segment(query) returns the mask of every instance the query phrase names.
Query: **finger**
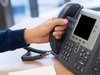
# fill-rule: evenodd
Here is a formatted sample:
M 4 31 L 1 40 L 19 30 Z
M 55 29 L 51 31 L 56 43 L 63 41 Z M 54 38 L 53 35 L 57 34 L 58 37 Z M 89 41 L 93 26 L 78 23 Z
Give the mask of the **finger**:
M 59 36 L 55 36 L 56 39 L 61 39 L 63 37 Z
M 68 23 L 67 19 L 60 19 L 62 18 L 57 19 L 53 18 L 51 21 L 53 26 L 54 24 L 55 26 L 58 25 L 66 25 Z
M 55 27 L 60 25 L 61 26 L 62 25 L 63 26 L 67 25 L 67 21 L 68 23 L 67 19 L 63 19 L 59 18 L 61 19 L 51 18 L 53 19 L 50 19 L 46 22 L 44 23 L 45 27 L 46 28 L 50 30 L 51 30 Z
M 56 26 L 54 30 L 57 31 L 62 31 L 67 27 L 65 26 L 57 26 L 57 28 Z
M 62 36 L 63 32 L 61 31 L 57 32 L 53 32 L 53 36 L 56 36 L 54 37 L 58 36 Z
M 62 35 L 61 33 L 59 34 L 55 32 L 54 31 L 53 36 L 57 39 L 61 39 L 62 38 L 61 34 Z

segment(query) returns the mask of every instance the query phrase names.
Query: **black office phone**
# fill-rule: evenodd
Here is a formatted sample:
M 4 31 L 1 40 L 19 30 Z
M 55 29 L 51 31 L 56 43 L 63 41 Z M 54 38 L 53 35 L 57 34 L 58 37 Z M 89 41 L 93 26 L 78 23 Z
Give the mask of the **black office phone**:
M 58 18 L 67 18 L 68 20 L 68 24 L 62 37 L 60 40 L 55 39 L 51 34 L 50 40 L 50 44 L 52 49 L 52 54 L 66 67 L 77 75 L 100 75 L 100 50 L 99 52 L 100 46 L 100 15 L 98 13 L 92 10 L 87 9 L 83 8 L 80 4 L 70 2 L 65 5 L 60 13 L 59 12 Z

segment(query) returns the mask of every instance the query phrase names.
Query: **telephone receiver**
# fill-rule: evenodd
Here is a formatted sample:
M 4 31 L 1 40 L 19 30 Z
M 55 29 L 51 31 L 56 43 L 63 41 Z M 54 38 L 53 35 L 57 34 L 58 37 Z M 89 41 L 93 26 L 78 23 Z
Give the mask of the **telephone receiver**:
M 79 13 L 83 7 L 80 5 L 76 3 L 73 3 L 69 2 L 65 4 L 64 7 L 59 14 L 57 18 L 64 18 L 68 20 L 68 23 L 64 33 L 62 36 L 63 37 L 59 40 L 55 39 L 55 38 L 51 33 L 50 40 L 50 45 L 52 49 L 52 51 L 54 54 L 58 54 L 66 37 L 68 29 L 69 31 L 71 27 L 74 27 L 72 26 L 74 22 L 77 18 Z M 54 31 L 53 29 L 52 33 Z
M 80 11 L 83 7 L 80 5 L 76 3 L 73 3 L 69 2 L 65 4 L 62 8 L 62 9 L 57 18 L 67 18 L 69 22 L 62 37 L 60 40 L 55 39 L 55 38 L 52 34 L 52 33 L 54 30 L 51 31 L 50 40 L 49 38 L 51 49 L 52 47 L 52 51 L 43 51 L 39 50 L 29 47 L 25 47 L 24 49 L 28 51 L 20 58 L 24 61 L 29 61 L 43 58 L 45 55 L 48 55 L 52 53 L 54 54 L 58 54 L 61 48 L 65 38 L 67 38 L 63 35 L 66 35 L 67 31 L 67 30 L 71 30 L 69 28 L 73 25 L 70 23 L 73 23 L 75 18 L 76 20 L 77 18 L 77 17 Z M 32 56 L 31 57 L 31 52 L 34 52 L 39 54 L 40 55 Z

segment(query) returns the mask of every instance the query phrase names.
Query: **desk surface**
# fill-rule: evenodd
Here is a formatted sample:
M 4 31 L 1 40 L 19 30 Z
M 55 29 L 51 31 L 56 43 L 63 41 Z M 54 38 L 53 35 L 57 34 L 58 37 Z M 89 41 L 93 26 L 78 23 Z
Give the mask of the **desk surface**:
M 31 69 L 38 67 L 47 66 L 52 64 L 53 65 L 54 65 L 55 70 L 57 74 L 58 75 L 75 75 L 72 73 L 66 68 L 56 59 L 51 55 L 47 56 L 42 59 L 34 61 L 29 61 L 23 62 L 21 59 L 21 57 L 26 51 L 22 49 L 20 49 L 13 51 L 11 53 L 11 51 L 4 53 L 0 54 L 0 75 L 8 75 L 9 72 L 22 70 Z M 3 56 L 3 60 L 2 58 Z
M 44 66 L 51 65 L 51 64 L 55 66 L 54 67 L 56 71 L 57 75 L 75 75 L 66 68 L 56 59 L 51 55 L 43 58 L 43 59 L 38 60 L 34 61 L 23 62 L 21 59 L 21 56 L 26 52 L 25 50 L 21 48 L 22 49 L 18 49 L 14 51 L 9 51 L 4 53 L 0 53 L 0 75 L 8 75 L 9 72 L 22 70 L 35 68 L 38 67 Z M 39 21 L 43 20 L 43 18 L 39 19 L 41 18 L 30 18 L 28 19 L 23 21 L 17 24 L 10 29 L 17 29 L 28 28 L 36 26 L 40 23 L 42 23 Z M 34 47 L 46 50 L 46 49 L 50 49 L 50 47 L 49 43 L 45 44 L 35 45 L 37 44 L 30 45 L 33 47 Z M 46 20 L 45 18 L 44 22 Z

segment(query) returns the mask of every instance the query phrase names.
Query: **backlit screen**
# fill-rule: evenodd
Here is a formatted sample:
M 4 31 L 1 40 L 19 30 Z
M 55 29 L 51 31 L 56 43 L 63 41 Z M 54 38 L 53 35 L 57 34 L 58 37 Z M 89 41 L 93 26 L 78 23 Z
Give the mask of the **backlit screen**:
M 96 19 L 91 18 L 84 15 L 81 15 L 80 19 L 77 25 L 73 34 L 74 34 L 86 40 L 88 40 L 89 37 L 94 26 L 96 21 Z

